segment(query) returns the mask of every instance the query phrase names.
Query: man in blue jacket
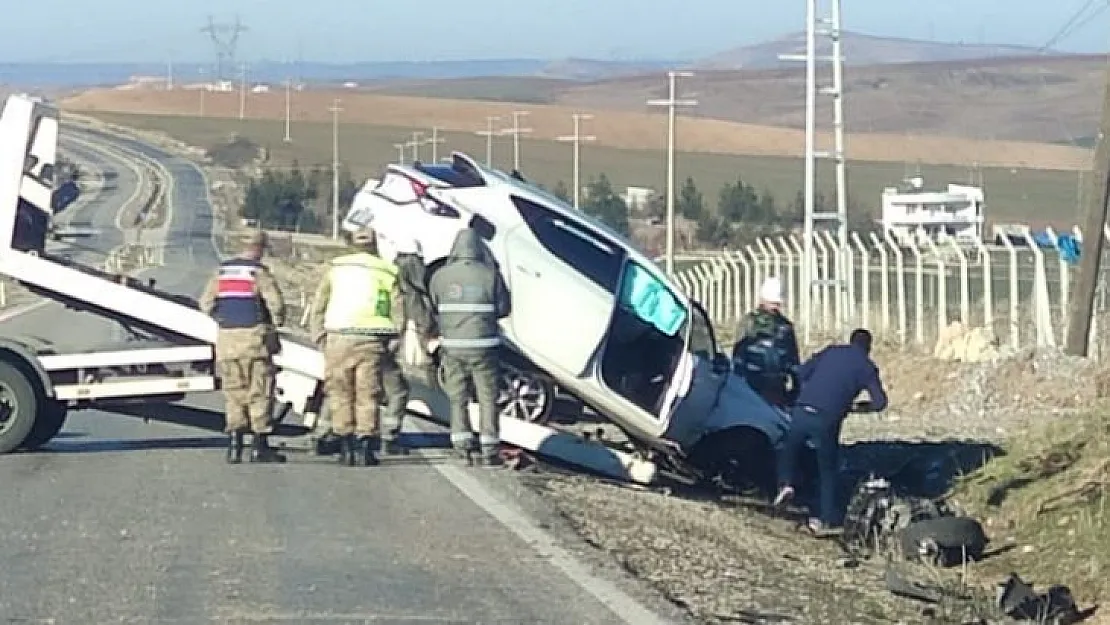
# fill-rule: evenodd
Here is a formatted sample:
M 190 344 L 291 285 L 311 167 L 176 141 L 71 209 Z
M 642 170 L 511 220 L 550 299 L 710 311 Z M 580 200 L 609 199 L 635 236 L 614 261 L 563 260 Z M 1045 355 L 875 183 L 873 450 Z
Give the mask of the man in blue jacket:
M 813 356 L 798 369 L 798 377 L 801 389 L 792 412 L 792 424 L 778 459 L 778 474 L 781 487 L 773 505 L 780 506 L 793 497 L 797 457 L 808 440 L 816 447 L 819 493 L 819 514 L 808 522 L 810 529 L 816 532 L 838 523 L 837 496 L 839 465 L 839 436 L 842 422 L 849 412 L 879 412 L 886 408 L 888 401 L 877 367 L 870 357 L 872 335 L 865 329 L 856 329 L 851 333 L 848 345 L 835 345 L 827 347 Z M 852 405 L 861 390 L 868 390 L 870 401 Z

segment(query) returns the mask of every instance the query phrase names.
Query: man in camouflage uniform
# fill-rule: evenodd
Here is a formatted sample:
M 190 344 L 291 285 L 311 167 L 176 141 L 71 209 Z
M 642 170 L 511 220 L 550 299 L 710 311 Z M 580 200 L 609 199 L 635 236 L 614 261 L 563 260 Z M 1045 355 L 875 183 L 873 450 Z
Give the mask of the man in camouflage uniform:
M 323 344 L 325 363 L 325 389 L 333 432 L 339 437 L 339 461 L 348 466 L 354 466 L 358 456 L 365 467 L 379 464 L 376 453 L 381 445 L 387 453 L 401 452 L 396 442 L 407 405 L 409 390 L 395 357 L 399 342 L 399 325 L 403 318 L 397 266 L 379 257 L 374 231 L 365 228 L 350 235 L 352 253 L 334 258 L 315 295 L 310 314 L 310 325 L 315 341 Z M 388 397 L 388 409 L 383 438 L 378 415 L 383 394 Z
M 738 333 L 739 338 L 734 348 L 732 357 L 738 371 L 753 389 L 771 403 L 780 407 L 790 403 L 790 396 L 796 393 L 796 380 L 794 373 L 799 364 L 799 351 L 793 325 L 781 312 L 783 300 L 779 278 L 767 278 L 761 287 L 758 308 L 746 314 L 741 323 Z M 788 379 L 795 381 L 788 392 L 786 383 Z
M 242 254 L 221 264 L 216 275 L 208 282 L 198 302 L 201 311 L 213 317 L 219 325 L 215 350 L 216 367 L 226 401 L 225 430 L 229 436 L 227 459 L 229 463 L 240 463 L 242 458 L 243 436 L 247 431 L 254 432 L 251 462 L 285 462 L 285 457 L 268 446 L 268 437 L 273 431 L 272 414 L 275 373 L 272 357 L 279 347 L 275 328 L 284 325 L 286 312 L 283 296 L 273 276 L 261 262 L 266 242 L 265 232 L 255 231 L 248 236 Z
M 435 310 L 439 339 L 444 389 L 451 399 L 451 442 L 456 454 L 469 460 L 474 441 L 469 419 L 470 387 L 472 383 L 480 411 L 478 443 L 480 448 L 479 465 L 494 466 L 500 464 L 498 449 L 500 444 L 497 401 L 499 370 L 499 350 L 502 342 L 498 320 L 510 315 L 511 303 L 508 291 L 501 275 L 476 231 L 467 227 L 458 233 L 446 263 L 431 276 L 428 290 Z

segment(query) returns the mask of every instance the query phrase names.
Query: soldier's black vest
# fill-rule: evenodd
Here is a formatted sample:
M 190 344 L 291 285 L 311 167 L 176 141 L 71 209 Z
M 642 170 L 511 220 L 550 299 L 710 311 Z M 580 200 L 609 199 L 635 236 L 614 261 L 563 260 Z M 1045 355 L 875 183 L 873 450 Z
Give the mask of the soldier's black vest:
M 218 276 L 218 286 L 213 315 L 220 327 L 225 329 L 240 328 L 247 328 L 270 323 L 270 314 L 259 295 L 257 285 L 257 274 L 264 269 L 259 261 L 242 258 L 236 258 L 221 263 Z

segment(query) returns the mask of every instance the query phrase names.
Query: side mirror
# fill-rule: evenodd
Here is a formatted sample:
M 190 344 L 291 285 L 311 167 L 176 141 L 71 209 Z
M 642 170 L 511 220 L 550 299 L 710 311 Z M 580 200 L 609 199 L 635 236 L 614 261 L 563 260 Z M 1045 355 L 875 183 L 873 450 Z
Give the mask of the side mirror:
M 714 355 L 712 362 L 712 369 L 715 374 L 721 375 L 732 372 L 733 367 L 732 359 L 725 354 L 719 352 Z

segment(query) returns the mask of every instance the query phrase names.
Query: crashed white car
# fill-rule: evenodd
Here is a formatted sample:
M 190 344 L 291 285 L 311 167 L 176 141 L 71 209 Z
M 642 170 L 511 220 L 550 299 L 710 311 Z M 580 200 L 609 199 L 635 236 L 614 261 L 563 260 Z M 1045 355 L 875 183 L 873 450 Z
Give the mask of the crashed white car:
M 623 429 L 645 454 L 676 469 L 694 469 L 701 476 L 730 480 L 757 468 L 763 486 L 773 465 L 772 452 L 789 426 L 789 418 L 755 394 L 741 378 L 733 374 L 730 359 L 720 351 L 704 308 L 681 292 L 652 261 L 637 251 L 625 238 L 556 197 L 520 179 L 483 166 L 465 154 L 455 153 L 450 164 L 389 165 L 381 178 L 361 190 L 343 224 L 349 231 L 368 224 L 378 232 L 381 251 L 389 259 L 396 250 L 392 241 L 415 236 L 431 274 L 446 259 L 458 230 L 471 225 L 483 238 L 506 279 L 512 298 L 512 314 L 500 323 L 507 343 L 501 399 L 502 415 L 543 421 L 552 411 L 556 385 Z

